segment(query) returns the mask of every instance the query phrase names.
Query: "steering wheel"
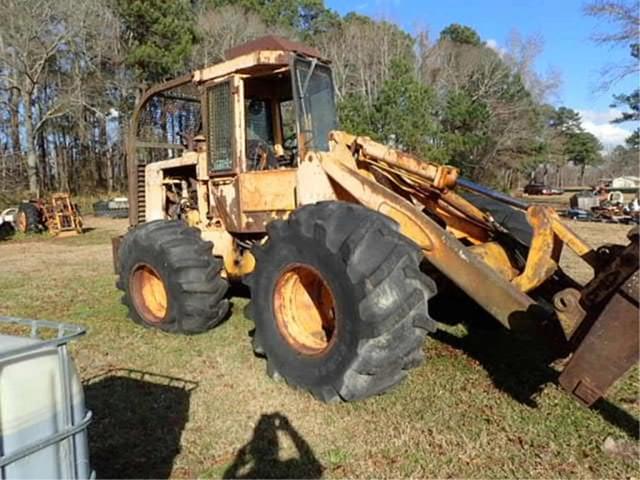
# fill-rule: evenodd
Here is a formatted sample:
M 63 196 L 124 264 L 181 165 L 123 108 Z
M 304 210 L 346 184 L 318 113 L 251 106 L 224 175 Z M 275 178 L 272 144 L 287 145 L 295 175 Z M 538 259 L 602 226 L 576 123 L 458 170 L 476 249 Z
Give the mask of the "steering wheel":
M 264 170 L 268 168 L 277 168 L 278 165 L 277 160 L 267 142 L 260 139 L 247 140 L 247 159 L 249 162 L 249 170 Z

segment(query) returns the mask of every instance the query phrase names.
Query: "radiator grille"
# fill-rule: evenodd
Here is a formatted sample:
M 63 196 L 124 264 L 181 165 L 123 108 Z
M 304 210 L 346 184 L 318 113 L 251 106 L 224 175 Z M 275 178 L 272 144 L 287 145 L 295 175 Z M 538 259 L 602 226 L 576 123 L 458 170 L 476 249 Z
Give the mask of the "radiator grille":
M 145 198 L 145 164 L 138 164 L 136 169 L 137 195 L 137 218 L 139 223 L 143 223 L 145 220 L 145 209 L 146 205 Z

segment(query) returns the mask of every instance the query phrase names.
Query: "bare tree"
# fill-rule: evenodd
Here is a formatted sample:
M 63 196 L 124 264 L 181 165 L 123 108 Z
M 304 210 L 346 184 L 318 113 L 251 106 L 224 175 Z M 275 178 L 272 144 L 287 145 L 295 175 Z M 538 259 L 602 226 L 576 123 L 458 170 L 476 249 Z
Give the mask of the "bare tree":
M 537 122 L 534 101 L 537 97 L 527 90 L 527 74 L 532 83 L 538 80 L 532 67 L 535 56 L 540 50 L 531 46 L 513 54 L 507 50 L 497 51 L 485 45 L 461 43 L 445 38 L 423 51 L 420 63 L 420 75 L 423 81 L 434 89 L 444 108 L 449 100 L 459 95 L 467 98 L 470 103 L 485 112 L 483 122 L 467 133 L 486 140 L 472 143 L 465 152 L 464 159 L 458 159 L 477 180 L 491 181 L 510 187 L 514 176 L 525 160 L 531 155 L 530 144 Z M 540 96 L 547 92 L 549 88 L 541 89 Z
M 323 54 L 332 60 L 337 97 L 340 99 L 349 94 L 359 94 L 371 104 L 377 92 L 388 75 L 391 62 L 399 57 L 413 58 L 413 39 L 396 25 L 386 21 L 374 21 L 366 17 L 354 16 L 345 19 L 339 27 L 316 37 L 314 41 Z
M 620 64 L 608 64 L 601 71 L 601 83 L 599 87 L 602 90 L 608 90 L 612 85 L 629 76 L 636 75 L 640 72 L 640 0 L 598 0 L 585 4 L 584 13 L 612 26 L 613 30 L 596 32 L 591 36 L 595 42 L 612 47 L 619 47 L 630 48 L 631 59 Z
M 197 23 L 196 30 L 199 35 L 200 41 L 193 49 L 191 65 L 196 69 L 206 65 L 224 60 L 224 54 L 230 48 L 244 42 L 269 34 L 277 34 L 289 37 L 293 36 L 293 32 L 287 30 L 281 27 L 268 27 L 257 13 L 249 11 L 239 6 L 229 5 L 215 8 L 210 4 L 206 4 L 197 14 Z
M 30 193 L 37 195 L 39 190 L 38 177 L 38 140 L 47 124 L 55 119 L 87 108 L 96 110 L 84 93 L 83 79 L 88 72 L 97 71 L 99 62 L 93 52 L 109 49 L 109 43 L 105 41 L 108 31 L 106 25 L 113 24 L 109 20 L 109 11 L 96 0 L 86 0 L 82 2 L 63 0 L 52 2 L 45 0 L 1 0 L 0 5 L 5 19 L 0 26 L 0 88 L 13 94 L 14 108 L 24 131 L 24 145 Z M 46 142 L 41 138 L 41 150 L 45 150 Z
M 520 74 L 527 89 L 534 97 L 539 102 L 544 102 L 553 99 L 556 95 L 562 83 L 562 77 L 560 72 L 556 69 L 552 67 L 544 74 L 539 73 L 536 69 L 535 64 L 544 49 L 544 40 L 542 36 L 535 34 L 528 37 L 523 37 L 518 30 L 513 29 L 510 33 L 502 56 L 503 60 L 511 66 L 514 70 Z

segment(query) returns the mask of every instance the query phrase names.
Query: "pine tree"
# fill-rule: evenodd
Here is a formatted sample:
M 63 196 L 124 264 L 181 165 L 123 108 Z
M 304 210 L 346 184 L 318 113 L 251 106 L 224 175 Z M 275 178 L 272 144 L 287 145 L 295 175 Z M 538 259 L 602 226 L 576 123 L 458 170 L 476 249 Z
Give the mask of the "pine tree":
M 116 9 L 124 26 L 124 39 L 128 48 L 126 58 L 127 64 L 134 69 L 140 82 L 145 85 L 161 81 L 182 72 L 186 65 L 192 48 L 196 39 L 192 6 L 188 0 L 117 0 Z
M 442 30 L 440 34 L 440 40 L 447 39 L 460 44 L 466 44 L 476 46 L 483 45 L 480 37 L 476 31 L 470 27 L 454 23 Z

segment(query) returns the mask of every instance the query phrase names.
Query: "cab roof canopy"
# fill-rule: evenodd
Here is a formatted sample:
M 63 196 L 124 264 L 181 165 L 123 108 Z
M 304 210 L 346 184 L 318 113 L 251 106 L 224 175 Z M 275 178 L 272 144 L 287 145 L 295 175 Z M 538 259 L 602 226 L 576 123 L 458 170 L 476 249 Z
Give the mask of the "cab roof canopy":
M 316 49 L 302 43 L 289 40 L 285 38 L 273 35 L 268 35 L 236 46 L 229 49 L 224 54 L 226 59 L 230 60 L 237 57 L 259 51 L 288 51 L 301 54 L 310 57 L 322 58 L 320 52 Z
M 226 51 L 225 56 L 226 60 L 193 72 L 193 82 L 204 82 L 225 76 L 232 73 L 247 74 L 261 74 L 288 65 L 292 55 L 298 54 L 308 57 L 322 59 L 320 52 L 316 49 L 309 46 L 280 37 L 271 35 L 263 37 L 241 44 Z

